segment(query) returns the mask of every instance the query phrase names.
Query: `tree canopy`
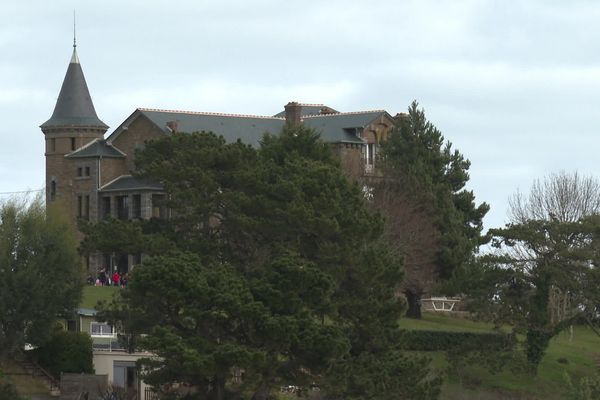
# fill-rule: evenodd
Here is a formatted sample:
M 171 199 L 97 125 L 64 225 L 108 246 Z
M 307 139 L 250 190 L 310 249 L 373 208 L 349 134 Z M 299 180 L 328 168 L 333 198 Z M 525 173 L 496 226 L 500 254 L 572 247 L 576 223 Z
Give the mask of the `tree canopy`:
M 0 204 L 0 355 L 22 349 L 25 343 L 36 345 L 42 344 L 50 333 L 50 328 L 58 316 L 70 314 L 79 303 L 83 282 L 81 265 L 77 254 L 73 228 L 67 221 L 59 207 L 45 208 L 39 197 L 31 201 L 13 200 Z
M 429 378 L 426 361 L 403 357 L 396 348 L 399 318 L 404 306 L 395 293 L 403 272 L 401 264 L 382 239 L 382 219 L 368 210 L 361 187 L 345 178 L 336 158 L 313 130 L 288 125 L 279 136 L 265 135 L 258 151 L 239 142 L 229 143 L 210 133 L 176 134 L 147 144 L 136 158 L 138 176 L 159 180 L 164 183 L 173 217 L 152 231 L 152 221 L 137 232 L 141 235 L 158 233 L 172 244 L 172 251 L 150 258 L 132 272 L 129 285 L 105 314 L 130 334 L 145 333 L 135 344 L 158 355 L 146 361 L 148 381 L 157 385 L 172 381 L 189 382 L 202 389 L 208 398 L 226 399 L 225 384 L 236 368 L 245 370 L 244 383 L 234 390 L 249 392 L 254 399 L 267 399 L 273 389 L 285 384 L 318 383 L 324 390 L 348 398 L 434 398 L 439 389 L 439 380 Z M 391 366 L 399 375 L 379 376 L 373 371 Z

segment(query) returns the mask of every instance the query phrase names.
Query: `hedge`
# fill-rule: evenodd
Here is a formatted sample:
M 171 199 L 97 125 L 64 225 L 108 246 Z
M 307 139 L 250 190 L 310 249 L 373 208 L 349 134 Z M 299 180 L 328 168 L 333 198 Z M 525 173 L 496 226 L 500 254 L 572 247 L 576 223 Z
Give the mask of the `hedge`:
M 458 332 L 454 331 L 404 330 L 400 338 L 400 347 L 405 350 L 424 351 L 444 351 L 460 349 L 469 350 L 480 350 L 484 349 L 497 350 L 512 348 L 516 342 L 515 336 L 511 334 L 495 333 Z

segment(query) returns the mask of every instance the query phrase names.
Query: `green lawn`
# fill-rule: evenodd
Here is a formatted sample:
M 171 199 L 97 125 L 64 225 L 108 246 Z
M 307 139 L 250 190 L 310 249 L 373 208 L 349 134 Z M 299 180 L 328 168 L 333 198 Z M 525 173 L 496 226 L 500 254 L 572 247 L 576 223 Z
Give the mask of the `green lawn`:
M 113 297 L 113 295 L 118 294 L 121 289 L 119 287 L 105 286 L 85 286 L 83 292 L 83 297 L 81 302 L 80 307 L 85 308 L 95 308 L 98 301 L 105 301 L 109 302 Z
M 462 382 L 454 376 L 446 379 L 441 399 L 446 400 L 473 399 L 490 400 L 509 399 L 552 400 L 564 398 L 566 386 L 564 375 L 569 374 L 575 382 L 581 377 L 596 374 L 599 370 L 595 360 L 600 354 L 600 338 L 587 327 L 579 326 L 574 328 L 572 340 L 567 332 L 555 337 L 552 341 L 540 366 L 537 378 L 522 372 L 513 372 L 506 368 L 500 371 L 489 372 L 486 368 L 475 365 L 466 367 L 462 373 Z M 425 313 L 422 321 L 403 319 L 400 324 L 404 329 L 425 330 L 440 330 L 482 332 L 494 330 L 492 325 L 473 321 L 463 318 L 454 318 L 446 314 L 436 313 Z M 432 366 L 443 374 L 449 367 L 444 352 L 422 352 L 432 358 Z

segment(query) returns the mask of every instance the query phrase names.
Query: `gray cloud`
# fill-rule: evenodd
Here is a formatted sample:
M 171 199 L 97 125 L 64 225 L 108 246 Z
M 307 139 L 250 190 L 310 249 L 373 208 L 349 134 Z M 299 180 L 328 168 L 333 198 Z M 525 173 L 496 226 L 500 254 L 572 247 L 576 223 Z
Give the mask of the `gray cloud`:
M 416 98 L 447 138 L 472 161 L 470 187 L 479 199 L 493 205 L 485 225 L 494 227 L 504 223 L 507 197 L 518 188 L 526 191 L 533 179 L 561 168 L 595 174 L 598 168 L 595 151 L 599 144 L 598 125 L 600 114 L 600 56 L 598 52 L 600 5 L 593 1 L 551 2 L 539 0 L 523 2 L 487 1 L 290 1 L 283 3 L 276 0 L 203 2 L 190 0 L 81 3 L 74 0 L 35 1 L 3 3 L 3 23 L 0 30 L 0 109 L 3 123 L 0 128 L 0 193 L 41 187 L 44 179 L 43 136 L 38 126 L 51 115 L 71 53 L 72 9 L 78 8 L 78 51 L 99 116 L 114 129 L 137 107 L 147 107 L 260 114 L 276 114 L 287 101 L 324 102 L 339 110 L 385 109 L 392 113 L 403 111 Z

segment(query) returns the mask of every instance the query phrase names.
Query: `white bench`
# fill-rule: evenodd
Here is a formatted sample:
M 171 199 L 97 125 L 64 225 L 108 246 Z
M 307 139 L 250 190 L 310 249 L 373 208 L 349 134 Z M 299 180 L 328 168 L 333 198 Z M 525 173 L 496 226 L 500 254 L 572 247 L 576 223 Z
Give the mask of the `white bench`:
M 448 312 L 453 311 L 455 304 L 461 301 L 460 299 L 443 297 L 430 297 L 432 298 L 423 299 L 421 300 L 422 304 L 427 302 L 431 302 L 431 308 L 433 311 L 444 312 Z

